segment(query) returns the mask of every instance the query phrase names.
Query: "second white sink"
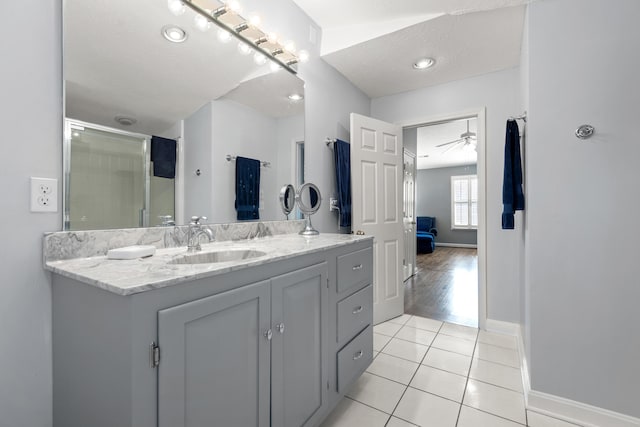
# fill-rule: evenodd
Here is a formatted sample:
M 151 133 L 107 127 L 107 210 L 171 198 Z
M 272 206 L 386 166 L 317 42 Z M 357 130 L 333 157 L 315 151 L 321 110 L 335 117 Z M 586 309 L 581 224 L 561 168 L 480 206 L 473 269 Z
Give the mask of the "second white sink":
M 266 255 L 266 252 L 254 250 L 227 250 L 223 251 L 207 252 L 182 255 L 171 260 L 169 264 L 198 264 L 215 263 L 237 261 L 254 258 Z

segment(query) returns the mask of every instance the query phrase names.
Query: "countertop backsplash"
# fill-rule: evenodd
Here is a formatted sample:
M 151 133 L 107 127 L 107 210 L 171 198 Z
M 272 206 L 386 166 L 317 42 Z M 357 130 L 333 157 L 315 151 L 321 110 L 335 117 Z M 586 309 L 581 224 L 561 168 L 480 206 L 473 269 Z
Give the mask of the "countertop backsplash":
M 44 262 L 103 256 L 111 249 L 135 245 L 152 245 L 159 249 L 173 248 L 187 245 L 187 237 L 188 225 L 179 226 L 104 230 L 68 231 L 46 233 L 43 242 L 43 252 Z M 244 222 L 223 224 L 203 224 L 202 227 L 210 229 L 215 237 L 215 241 L 236 241 L 287 234 L 297 233 L 305 228 L 305 220 L 291 220 L 287 221 Z

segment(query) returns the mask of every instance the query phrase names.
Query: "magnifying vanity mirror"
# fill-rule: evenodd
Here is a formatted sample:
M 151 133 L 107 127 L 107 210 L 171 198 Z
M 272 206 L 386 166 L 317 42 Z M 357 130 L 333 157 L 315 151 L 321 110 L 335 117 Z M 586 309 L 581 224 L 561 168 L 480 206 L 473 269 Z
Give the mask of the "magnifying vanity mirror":
M 287 218 L 288 221 L 289 215 L 295 207 L 296 198 L 295 189 L 292 184 L 287 185 L 282 187 L 280 191 L 279 199 L 281 204 L 281 208 L 283 212 Z
M 313 228 L 311 221 L 311 215 L 315 214 L 319 209 L 321 204 L 321 197 L 319 189 L 315 184 L 309 183 L 305 183 L 300 188 L 296 197 L 300 211 L 306 216 L 306 225 L 304 230 L 298 234 L 309 236 L 317 235 L 320 233 Z
M 139 227 L 171 224 L 170 216 L 180 225 L 193 215 L 207 216 L 211 222 L 235 222 L 236 216 L 235 157 L 246 157 L 261 161 L 259 220 L 281 220 L 278 196 L 281 183 L 294 181 L 297 165 L 295 147 L 304 143 L 304 82 L 285 68 L 274 72 L 271 63 L 231 38 L 225 44 L 218 39 L 218 27 L 202 25 L 191 10 L 177 17 L 168 9 L 166 0 L 106 1 L 65 0 L 64 5 L 64 85 L 65 89 L 64 200 L 64 229 L 72 230 Z M 151 158 L 152 136 L 176 142 L 177 155 L 168 173 L 154 173 L 163 159 Z M 203 8 L 214 11 L 224 4 L 218 0 L 192 0 Z M 291 207 L 294 190 L 284 198 Z

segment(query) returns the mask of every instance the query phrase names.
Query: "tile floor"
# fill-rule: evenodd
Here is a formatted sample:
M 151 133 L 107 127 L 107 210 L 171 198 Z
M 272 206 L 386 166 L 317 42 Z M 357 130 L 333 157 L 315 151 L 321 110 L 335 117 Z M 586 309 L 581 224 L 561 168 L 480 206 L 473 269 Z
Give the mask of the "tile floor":
M 514 337 L 481 331 L 477 329 L 406 314 L 374 327 L 374 361 L 320 427 L 397 427 L 418 426 L 441 427 L 577 427 L 572 424 L 525 409 L 517 343 Z

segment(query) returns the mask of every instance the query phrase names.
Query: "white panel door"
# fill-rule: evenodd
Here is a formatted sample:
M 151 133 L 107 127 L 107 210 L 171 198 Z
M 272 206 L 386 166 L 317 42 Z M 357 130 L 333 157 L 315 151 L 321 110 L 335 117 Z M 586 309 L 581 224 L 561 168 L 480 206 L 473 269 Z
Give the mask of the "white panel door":
M 374 274 L 374 323 L 376 324 L 400 315 L 404 312 L 403 263 L 404 243 L 404 234 L 402 207 L 403 203 L 403 156 L 402 127 L 353 113 L 352 113 L 350 117 L 351 147 L 352 205 L 352 230 L 373 236 Z
M 403 166 L 404 178 L 403 210 L 404 240 L 404 257 L 403 268 L 404 272 L 403 277 L 405 281 L 415 274 L 416 252 L 416 230 L 415 207 L 415 191 L 416 169 L 416 155 L 404 149 L 404 168 Z

